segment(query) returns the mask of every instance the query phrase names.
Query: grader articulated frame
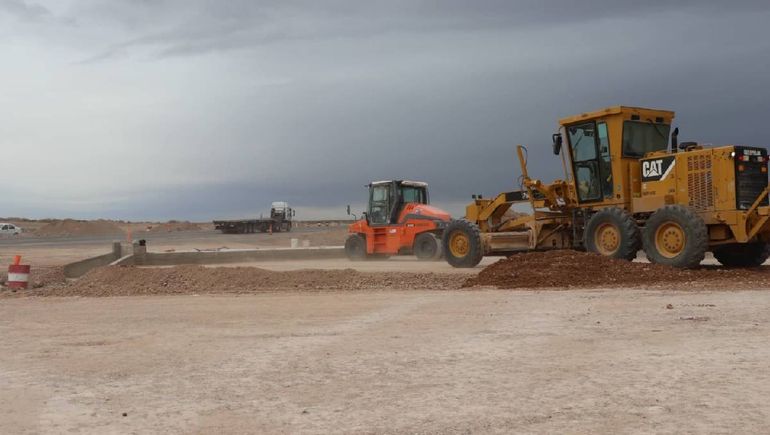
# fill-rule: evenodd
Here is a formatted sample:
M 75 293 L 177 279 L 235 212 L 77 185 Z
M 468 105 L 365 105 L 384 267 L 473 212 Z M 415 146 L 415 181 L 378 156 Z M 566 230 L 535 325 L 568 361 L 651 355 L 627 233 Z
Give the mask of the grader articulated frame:
M 517 151 L 521 167 L 521 190 L 500 193 L 492 199 L 474 198 L 474 202 L 466 207 L 465 219 L 451 222 L 452 227 L 463 226 L 471 233 L 478 233 L 478 240 L 462 236 L 465 232 L 456 232 L 445 239 L 445 251 L 449 252 L 450 264 L 457 267 L 473 267 L 483 255 L 505 255 L 521 251 L 568 248 L 572 246 L 572 242 L 567 231 L 572 228 L 573 217 L 572 212 L 576 206 L 571 185 L 561 179 L 548 184 L 529 177 L 525 157 L 525 148 L 519 144 Z M 530 203 L 533 214 L 506 220 L 506 215 L 513 205 L 518 203 Z M 452 263 L 451 258 L 469 259 L 472 264 Z

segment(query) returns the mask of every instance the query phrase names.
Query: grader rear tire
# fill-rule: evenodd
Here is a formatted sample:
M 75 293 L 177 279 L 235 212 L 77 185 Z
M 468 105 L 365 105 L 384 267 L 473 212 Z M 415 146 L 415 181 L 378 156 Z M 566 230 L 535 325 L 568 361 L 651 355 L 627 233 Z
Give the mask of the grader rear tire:
M 636 223 L 631 215 L 623 209 L 613 207 L 600 210 L 590 218 L 584 232 L 584 245 L 587 251 L 618 259 L 622 259 L 630 261 L 636 258 L 638 252 L 641 247 L 641 233 Z
M 727 267 L 734 267 L 738 268 L 745 267 L 757 267 L 763 264 L 770 256 L 770 245 L 763 243 L 748 243 L 746 244 L 732 244 L 719 246 L 713 249 L 714 257 L 723 265 Z
M 420 260 L 427 261 L 438 260 L 441 256 L 441 241 L 435 234 L 428 232 L 421 233 L 416 236 L 413 245 L 413 251 L 415 256 Z
M 680 268 L 693 268 L 698 266 L 705 256 L 709 240 L 707 227 L 702 218 L 686 206 L 678 205 L 667 205 L 657 210 L 646 222 L 643 234 L 643 244 L 645 253 L 651 262 Z
M 479 227 L 464 219 L 451 221 L 444 232 L 442 243 L 443 247 L 443 252 L 447 262 L 454 267 L 459 268 L 472 268 L 479 264 L 483 256 L 482 245 Z

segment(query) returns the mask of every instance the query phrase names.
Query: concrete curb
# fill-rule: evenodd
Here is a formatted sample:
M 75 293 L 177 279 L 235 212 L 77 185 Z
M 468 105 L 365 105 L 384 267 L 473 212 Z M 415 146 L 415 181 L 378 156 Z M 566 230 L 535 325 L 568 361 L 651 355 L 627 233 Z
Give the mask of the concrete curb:
M 113 266 L 128 265 L 133 264 L 133 254 L 129 254 L 122 257 L 116 260 L 109 264 L 109 266 Z
M 63 273 L 66 278 L 79 278 L 89 271 L 97 267 L 108 265 L 121 258 L 122 254 L 123 248 L 120 242 L 114 242 L 112 252 L 98 256 L 93 257 L 67 264 L 63 266 Z
M 190 251 L 163 253 L 146 252 L 146 247 L 135 245 L 133 254 L 123 255 L 125 248 L 117 241 L 113 246 L 113 252 L 67 264 L 62 269 L 66 278 L 78 278 L 95 268 L 109 265 L 113 266 L 128 265 L 159 266 L 169 266 L 185 264 L 200 264 L 198 265 L 266 261 L 284 261 L 314 259 L 322 259 L 345 258 L 344 247 L 339 246 L 327 247 L 251 249 L 236 249 L 216 251 Z

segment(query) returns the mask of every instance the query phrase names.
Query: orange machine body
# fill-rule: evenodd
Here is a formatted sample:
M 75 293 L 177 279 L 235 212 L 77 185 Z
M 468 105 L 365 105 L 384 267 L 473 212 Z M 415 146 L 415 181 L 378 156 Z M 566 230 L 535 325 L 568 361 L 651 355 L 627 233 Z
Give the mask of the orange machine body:
M 365 219 L 360 219 L 349 226 L 349 232 L 361 234 L 365 236 L 367 243 L 367 254 L 376 254 L 395 255 L 401 253 L 410 253 L 416 236 L 424 232 L 442 232 L 445 225 L 450 219 L 449 213 L 430 205 L 414 203 L 409 203 L 404 205 L 396 224 L 372 225 Z
M 364 217 L 349 225 L 349 233 L 361 235 L 366 239 L 366 255 L 384 255 L 411 254 L 418 235 L 429 232 L 440 238 L 444 228 L 450 221 L 450 214 L 439 208 L 430 205 L 426 183 L 402 180 L 373 182 L 369 186 L 369 203 Z

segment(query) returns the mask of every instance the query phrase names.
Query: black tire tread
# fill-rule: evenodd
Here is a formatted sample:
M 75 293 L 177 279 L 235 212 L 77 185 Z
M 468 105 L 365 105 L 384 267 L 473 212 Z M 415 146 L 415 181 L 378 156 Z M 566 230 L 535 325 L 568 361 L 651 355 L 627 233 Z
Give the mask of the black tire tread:
M 359 234 L 352 234 L 348 236 L 345 242 L 345 253 L 349 260 L 354 261 L 361 261 L 367 259 L 366 245 L 366 241 L 365 237 Z M 361 251 L 356 250 L 355 244 L 361 244 L 363 250 Z
M 703 219 L 688 207 L 681 205 L 667 205 L 654 212 L 646 222 L 643 234 L 643 245 L 646 256 L 652 262 L 680 268 L 695 268 L 704 260 L 709 241 L 708 229 Z M 660 224 L 672 220 L 676 221 L 683 229 L 687 238 L 684 251 L 678 256 L 671 259 L 658 255 L 655 245 L 655 231 Z
M 718 246 L 713 249 L 713 254 L 716 260 L 721 264 L 727 267 L 733 267 L 737 268 L 746 267 L 757 267 L 763 264 L 770 256 L 770 245 L 763 243 L 747 243 L 743 244 L 733 244 Z
M 424 232 L 419 234 L 414 238 L 413 249 L 414 254 L 420 261 L 433 261 L 441 258 L 442 246 L 441 240 L 434 234 L 430 232 Z M 425 239 L 430 239 L 435 245 L 435 250 L 431 253 L 423 253 L 419 248 Z
M 457 220 L 452 220 L 444 231 L 442 239 L 442 249 L 443 255 L 448 263 L 454 267 L 459 268 L 471 268 L 477 266 L 483 257 L 481 238 L 481 233 L 477 225 L 465 219 L 459 219 Z M 454 257 L 449 249 L 449 245 L 448 240 L 452 232 L 459 229 L 467 233 L 471 242 L 470 251 L 465 257 L 460 258 Z
M 594 242 L 594 238 L 593 234 L 599 224 L 608 221 L 616 224 L 621 234 L 621 239 L 620 246 L 612 258 L 622 259 L 630 261 L 636 258 L 638 251 L 642 248 L 641 232 L 632 215 L 625 210 L 617 207 L 611 207 L 602 209 L 593 215 L 589 220 L 585 228 L 583 238 L 583 243 L 587 251 L 592 252 L 598 252 Z

